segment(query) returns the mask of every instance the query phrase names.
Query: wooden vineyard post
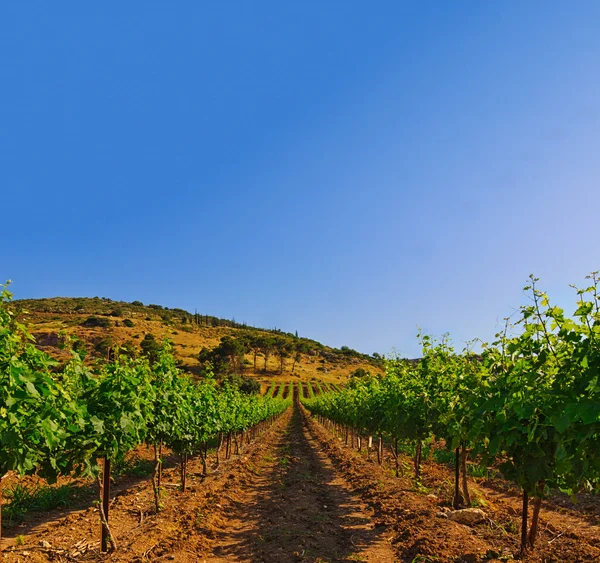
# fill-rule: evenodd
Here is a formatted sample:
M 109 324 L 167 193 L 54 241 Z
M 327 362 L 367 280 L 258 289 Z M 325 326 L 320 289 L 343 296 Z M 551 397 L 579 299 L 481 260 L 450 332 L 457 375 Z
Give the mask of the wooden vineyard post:
M 462 469 L 462 479 L 463 499 L 467 506 L 471 506 L 471 501 L 469 492 L 467 476 L 467 466 L 466 462 L 468 453 L 464 441 L 461 447 L 462 451 L 461 463 Z
M 187 459 L 188 455 L 187 453 L 183 453 L 182 455 L 181 453 L 181 488 L 182 492 L 185 492 L 186 488 L 187 472 Z
M 110 460 L 104 457 L 102 469 L 102 501 L 103 519 L 101 531 L 101 552 L 108 552 L 108 546 L 109 532 L 108 525 L 109 511 L 110 489 Z
M 162 484 L 162 450 L 163 442 L 161 438 L 159 445 L 159 453 L 158 451 L 159 459 L 158 473 L 157 480 L 157 486 L 160 490 L 160 488 Z
M 422 441 L 419 439 L 417 442 L 415 456 L 414 460 L 415 472 L 415 478 L 418 479 L 420 478 L 421 454 L 422 456 Z

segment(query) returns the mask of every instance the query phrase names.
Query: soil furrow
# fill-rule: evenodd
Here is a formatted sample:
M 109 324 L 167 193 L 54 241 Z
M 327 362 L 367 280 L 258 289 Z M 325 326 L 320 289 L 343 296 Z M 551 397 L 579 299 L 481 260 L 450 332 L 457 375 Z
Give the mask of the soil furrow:
M 264 457 L 261 469 L 254 482 L 245 487 L 242 495 L 226 509 L 228 527 L 218 534 L 211 557 L 206 558 L 206 562 L 243 561 L 287 562 L 291 561 L 324 562 L 364 561 L 379 562 L 394 562 L 393 552 L 381 529 L 374 529 L 371 512 L 349 488 L 347 484 L 337 473 L 333 465 L 311 433 L 299 408 L 295 407 L 289 425 L 278 437 L 274 449 Z

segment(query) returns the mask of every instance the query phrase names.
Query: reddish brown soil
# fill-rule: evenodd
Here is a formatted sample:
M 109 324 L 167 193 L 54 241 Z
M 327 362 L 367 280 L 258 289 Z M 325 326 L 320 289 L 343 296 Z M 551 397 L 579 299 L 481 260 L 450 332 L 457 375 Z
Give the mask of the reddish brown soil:
M 165 471 L 166 493 L 164 510 L 155 515 L 152 508 L 152 491 L 148 480 L 120 483 L 111 510 L 111 525 L 120 549 L 105 556 L 98 552 L 98 511 L 93 507 L 69 513 L 51 512 L 42 519 L 26 521 L 21 531 L 9 531 L 4 558 L 7 562 L 89 561 L 140 562 L 145 561 L 220 562 L 331 562 L 360 561 L 405 563 L 507 561 L 518 549 L 519 499 L 516 491 L 502 481 L 471 483 L 474 497 L 484 504 L 489 517 L 485 523 L 470 528 L 436 516 L 442 505 L 448 505 L 452 474 L 447 466 L 425 462 L 421 484 L 416 486 L 405 459 L 406 473 L 397 479 L 387 466 L 379 466 L 374 457 L 352 449 L 296 406 L 251 445 L 246 445 L 240 454 L 203 479 L 199 460 L 190 461 L 187 493 L 177 491 L 178 475 L 176 468 Z M 591 498 L 577 507 L 562 497 L 545 504 L 541 518 L 541 531 L 536 552 L 526 558 L 533 563 L 600 561 L 600 536 L 597 505 Z M 15 533 L 24 533 L 24 545 L 15 547 Z
M 377 511 L 375 516 L 392 525 L 395 532 L 392 540 L 399 553 L 401 561 L 498 561 L 499 557 L 492 557 L 493 552 L 506 559 L 518 555 L 521 501 L 517 488 L 502 480 L 470 482 L 471 496 L 481 504 L 489 517 L 485 523 L 469 528 L 435 516 L 442 507 L 451 505 L 453 486 L 453 474 L 451 468 L 437 463 L 423 463 L 421 483 L 416 484 L 412 475 L 412 459 L 402 458 L 403 473 L 399 479 L 393 476 L 391 456 L 379 467 L 372 452 L 369 460 L 364 451 L 360 453 L 347 446 L 316 422 L 311 421 L 324 446 L 335 461 L 337 469 L 343 471 L 350 485 L 365 498 L 372 498 Z M 535 551 L 526 557 L 526 561 L 538 563 L 562 563 L 600 561 L 600 521 L 598 517 L 598 500 L 587 497 L 577 506 L 562 496 L 543 503 L 540 519 L 540 530 Z

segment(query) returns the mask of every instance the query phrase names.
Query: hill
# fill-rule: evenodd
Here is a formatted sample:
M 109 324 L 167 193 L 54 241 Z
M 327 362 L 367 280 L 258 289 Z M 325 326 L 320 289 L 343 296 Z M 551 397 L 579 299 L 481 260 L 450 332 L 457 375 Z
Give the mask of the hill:
M 338 349 L 324 345 L 319 342 L 275 329 L 256 328 L 230 320 L 152 304 L 146 305 L 138 301 L 128 302 L 116 301 L 106 298 L 54 298 L 15 300 L 11 305 L 21 322 L 26 324 L 36 339 L 36 345 L 58 359 L 66 359 L 67 353 L 62 346 L 66 336 L 79 339 L 88 352 L 88 361 L 92 362 L 106 357 L 115 346 L 123 346 L 135 352 L 140 350 L 141 343 L 151 335 L 158 341 L 168 337 L 173 343 L 175 355 L 184 370 L 198 375 L 201 369 L 200 352 L 215 349 L 224 338 L 254 340 L 261 335 L 286 345 L 288 357 L 282 361 L 276 350 L 262 349 L 256 345 L 253 350 L 245 349 L 244 361 L 234 370 L 255 378 L 264 384 L 277 380 L 286 381 L 296 377 L 302 380 L 314 378 L 330 382 L 343 383 L 357 368 L 374 373 L 384 371 L 380 358 L 366 355 L 346 347 Z

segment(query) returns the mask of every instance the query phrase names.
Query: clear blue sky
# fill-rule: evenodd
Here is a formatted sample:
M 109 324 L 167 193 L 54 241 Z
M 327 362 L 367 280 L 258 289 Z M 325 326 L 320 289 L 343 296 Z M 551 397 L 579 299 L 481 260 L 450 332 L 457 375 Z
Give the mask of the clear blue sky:
M 500 320 L 523 301 L 521 289 L 531 271 L 542 277 L 544 287 L 563 300 L 569 286 L 600 266 L 598 235 L 600 144 L 600 3 L 595 1 L 409 2 L 144 2 L 5 2 L 0 9 L 0 205 L 3 231 L 0 278 L 12 278 L 15 297 L 100 296 L 180 307 L 299 333 L 335 346 L 347 345 L 362 351 L 417 355 L 416 325 L 435 333 L 450 332 L 458 344 L 473 337 L 492 338 Z

